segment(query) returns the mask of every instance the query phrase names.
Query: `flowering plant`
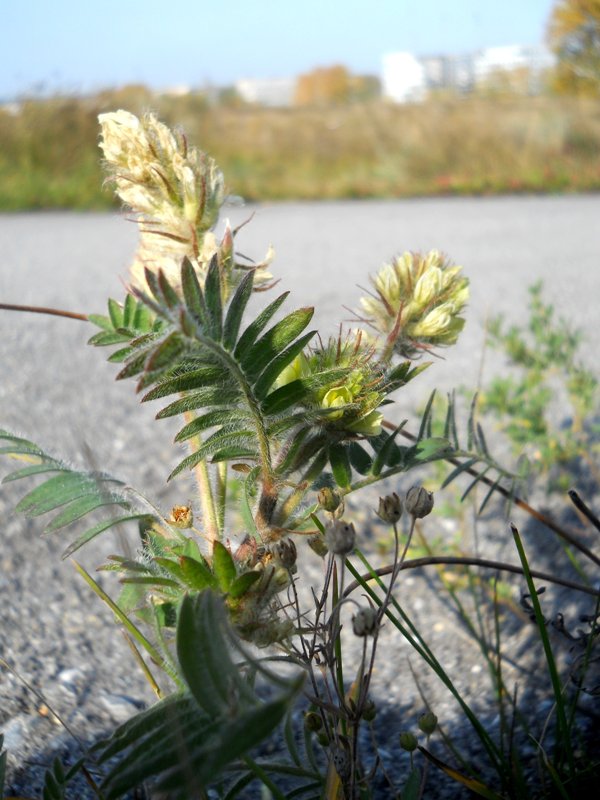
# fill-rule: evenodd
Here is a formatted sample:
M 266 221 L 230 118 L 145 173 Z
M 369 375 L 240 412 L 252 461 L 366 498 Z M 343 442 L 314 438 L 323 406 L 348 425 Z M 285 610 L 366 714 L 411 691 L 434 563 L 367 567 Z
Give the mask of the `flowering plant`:
M 174 798 L 207 797 L 209 785 L 223 797 L 233 797 L 256 778 L 276 797 L 284 797 L 275 779 L 295 782 L 295 789 L 333 799 L 368 796 L 371 776 L 364 766 L 360 732 L 376 715 L 370 689 L 379 633 L 386 614 L 403 631 L 390 609 L 399 607 L 393 594 L 417 522 L 433 510 L 433 493 L 413 485 L 403 501 L 394 491 L 380 499 L 378 515 L 394 532 L 394 554 L 390 569 L 376 571 L 360 551 L 360 533 L 346 516 L 346 497 L 362 488 L 436 460 L 461 458 L 453 477 L 481 463 L 516 481 L 493 460 L 471 419 L 469 449 L 460 448 L 452 403 L 448 409 L 443 437 L 431 435 L 432 402 L 428 403 L 417 435 L 401 446 L 402 427 L 386 423 L 382 409 L 392 396 L 430 364 L 414 362 L 432 348 L 454 344 L 465 322 L 461 315 L 468 298 L 468 280 L 439 253 L 406 253 L 383 267 L 373 280 L 374 293 L 362 299 L 359 320 L 365 326 L 324 342 L 310 326 L 313 308 L 301 308 L 275 320 L 289 293 L 280 294 L 254 316 L 250 310 L 253 293 L 272 289 L 271 252 L 258 264 L 250 263 L 235 250 L 237 231 L 226 223 L 220 240 L 214 232 L 225 196 L 224 178 L 214 161 L 149 114 L 142 119 L 122 111 L 101 115 L 102 146 L 110 182 L 139 223 L 140 240 L 124 302 L 108 301 L 108 314 L 85 316 L 98 330 L 89 341 L 94 346 L 115 348 L 108 360 L 121 364 L 118 379 L 135 379 L 142 401 L 165 400 L 157 418 L 182 417 L 176 440 L 191 447 L 168 479 L 193 470 L 198 500 L 163 512 L 108 475 L 78 472 L 25 439 L 0 430 L 4 453 L 29 463 L 7 476 L 12 480 L 43 476 L 18 507 L 32 516 L 55 511 L 47 530 L 67 528 L 92 513 L 105 514 L 67 547 L 66 556 L 116 524 L 137 522 L 140 537 L 136 557 L 112 556 L 102 568 L 119 574 L 124 588 L 116 601 L 108 597 L 91 575 L 78 565 L 82 577 L 110 606 L 128 633 L 139 661 L 160 700 L 96 746 L 95 757 L 108 767 L 97 796 L 117 799 L 144 782 Z M 252 749 L 281 723 L 300 694 L 305 705 L 304 758 L 288 730 L 289 763 L 260 765 L 251 756 Z M 302 564 L 298 554 L 302 540 L 324 559 L 323 586 L 308 599 L 301 596 Z M 351 629 L 361 643 L 361 656 L 352 682 L 344 677 L 342 615 L 353 606 Z M 429 739 L 437 724 L 430 712 L 420 727 Z M 292 678 L 274 670 L 282 661 L 297 668 Z M 403 544 L 399 525 L 404 512 L 411 522 Z M 421 775 L 414 766 L 405 785 L 421 785 Z M 354 553 L 368 572 L 362 576 L 348 556 Z M 412 752 L 415 737 L 410 733 L 399 744 Z M 361 586 L 368 601 L 359 603 L 351 593 Z M 259 658 L 247 643 L 270 651 Z M 156 667 L 165 673 L 164 685 L 152 674 Z

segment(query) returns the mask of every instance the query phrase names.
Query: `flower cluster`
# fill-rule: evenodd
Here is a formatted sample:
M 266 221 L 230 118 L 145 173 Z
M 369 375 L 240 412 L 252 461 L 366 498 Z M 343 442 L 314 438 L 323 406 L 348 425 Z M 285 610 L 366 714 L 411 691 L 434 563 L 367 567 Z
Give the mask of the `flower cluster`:
M 202 283 L 212 257 L 217 257 L 222 275 L 223 301 L 227 298 L 244 273 L 234 259 L 233 248 L 234 233 L 227 222 L 222 240 L 218 243 L 212 229 L 217 222 L 225 194 L 223 175 L 213 159 L 195 147 L 189 146 L 183 134 L 173 132 L 152 114 L 146 114 L 140 119 L 126 111 L 119 111 L 99 115 L 102 132 L 101 145 L 110 179 L 114 182 L 118 196 L 137 216 L 140 229 L 140 244 L 131 270 L 132 286 L 146 290 L 145 268 L 155 272 L 161 269 L 173 286 L 179 286 L 181 260 L 186 256 L 196 268 Z M 264 262 L 253 266 L 260 274 L 259 283 L 268 281 L 272 276 L 264 270 L 271 258 L 270 252 Z
M 310 393 L 306 405 L 320 415 L 324 427 L 363 436 L 377 436 L 381 431 L 383 416 L 377 409 L 385 397 L 382 388 L 382 372 L 373 361 L 374 349 L 365 345 L 362 331 L 352 331 L 344 338 L 340 335 L 318 348 L 302 352 L 277 378 L 277 386 L 283 386 L 294 380 L 303 380 L 307 383 L 327 369 L 343 369 L 343 377 L 332 384 L 321 386 Z
M 368 321 L 378 332 L 386 337 L 382 355 L 387 360 L 394 353 L 406 358 L 415 358 L 422 351 L 438 346 L 447 346 L 455 343 L 466 321 L 460 315 L 469 297 L 468 280 L 460 275 L 461 267 L 452 265 L 435 249 L 425 255 L 409 252 L 397 257 L 389 264 L 384 265 L 372 282 L 376 294 L 361 299 L 361 306 L 368 316 Z

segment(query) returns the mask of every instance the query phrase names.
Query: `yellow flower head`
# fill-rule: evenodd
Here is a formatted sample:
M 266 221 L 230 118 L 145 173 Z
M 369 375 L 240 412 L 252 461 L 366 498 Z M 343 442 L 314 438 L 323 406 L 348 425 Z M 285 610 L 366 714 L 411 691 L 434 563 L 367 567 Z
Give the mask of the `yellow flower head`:
M 438 346 L 447 346 L 455 343 L 466 321 L 460 315 L 469 297 L 468 279 L 460 275 L 461 267 L 451 265 L 438 251 L 434 250 L 425 255 L 409 252 L 397 257 L 389 264 L 384 265 L 372 282 L 375 292 L 372 296 L 361 298 L 361 305 L 371 324 L 377 331 L 385 336 L 384 357 L 389 358 L 393 352 L 408 358 L 414 358 L 423 350 Z
M 211 259 L 216 255 L 225 278 L 222 283 L 224 301 L 243 275 L 243 270 L 234 270 L 233 234 L 228 224 L 221 242 L 217 242 L 212 229 L 217 222 L 225 194 L 223 176 L 215 161 L 202 151 L 189 145 L 182 132 L 173 132 L 152 114 L 146 114 L 140 119 L 126 110 L 98 115 L 103 137 L 100 144 L 104 154 L 106 168 L 120 198 L 136 215 L 140 230 L 140 245 L 131 269 L 132 285 L 146 291 L 145 268 L 157 273 L 160 268 L 175 288 L 179 287 L 181 262 L 186 256 L 196 268 L 199 279 L 203 282 Z M 272 277 L 264 271 L 270 258 L 256 267 L 263 282 Z

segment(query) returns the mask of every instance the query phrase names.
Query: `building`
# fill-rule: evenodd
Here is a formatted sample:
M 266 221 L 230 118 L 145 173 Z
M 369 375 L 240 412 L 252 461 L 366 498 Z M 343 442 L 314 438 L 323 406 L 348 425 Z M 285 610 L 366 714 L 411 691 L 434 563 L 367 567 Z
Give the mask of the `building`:
M 502 85 L 514 90 L 535 94 L 542 89 L 544 75 L 555 63 L 553 54 L 544 46 L 509 45 L 489 48 L 461 55 L 442 55 L 418 57 L 406 52 L 391 53 L 383 56 L 382 75 L 382 91 L 385 97 L 397 103 L 422 101 L 430 91 L 449 90 L 462 94 L 478 89 Z
M 296 78 L 280 78 L 278 79 L 240 79 L 235 84 L 235 89 L 238 94 L 245 102 L 255 104 L 272 107 L 292 106 L 296 84 Z
M 423 100 L 427 91 L 425 67 L 420 59 L 407 52 L 395 52 L 383 56 L 382 86 L 383 96 L 397 103 L 418 102 Z

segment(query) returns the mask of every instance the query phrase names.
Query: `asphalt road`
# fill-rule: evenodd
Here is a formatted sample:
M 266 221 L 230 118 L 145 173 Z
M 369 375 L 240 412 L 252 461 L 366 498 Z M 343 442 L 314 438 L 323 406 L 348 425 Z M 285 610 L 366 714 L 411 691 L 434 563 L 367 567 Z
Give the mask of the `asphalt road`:
M 433 384 L 445 392 L 458 384 L 476 385 L 480 368 L 484 325 L 487 314 L 505 313 L 512 322 L 524 317 L 528 286 L 540 279 L 560 314 L 575 321 L 588 336 L 587 353 L 595 358 L 600 296 L 600 199 L 595 196 L 572 196 L 289 204 L 227 209 L 234 225 L 255 213 L 252 222 L 240 232 L 236 246 L 245 254 L 259 260 L 271 243 L 277 252 L 272 271 L 291 292 L 287 308 L 316 304 L 315 322 L 325 334 L 336 333 L 339 322 L 352 316 L 343 307 L 355 307 L 370 274 L 397 251 L 438 248 L 461 266 L 472 282 L 467 324 L 459 343 L 402 397 L 399 414 L 425 397 Z M 127 480 L 163 506 L 188 500 L 189 485 L 185 478 L 164 489 L 164 479 L 179 458 L 171 443 L 173 426 L 152 420 L 156 408 L 140 407 L 130 384 L 113 382 L 115 367 L 106 363 L 104 352 L 84 346 L 92 330 L 85 322 L 0 311 L 0 427 L 15 431 L 80 464 L 93 464 Z M 59 535 L 40 539 L 41 521 L 28 522 L 12 513 L 21 488 L 11 484 L 0 488 L 0 654 L 51 701 L 85 737 L 133 713 L 137 704 L 151 699 L 111 619 L 59 555 L 68 542 Z M 103 313 L 108 295 L 120 299 L 136 240 L 135 226 L 119 215 L 59 213 L 0 215 L 0 298 L 2 302 L 52 306 L 75 311 Z M 0 669 L 0 730 L 5 730 L 10 751 L 42 763 L 64 740 L 48 717 L 38 714 L 41 702 L 23 688 L 16 679 Z M 119 545 L 109 537 L 82 552 L 81 559 L 90 569 Z M 30 768 L 13 779 L 13 790 L 32 788 L 40 775 Z M 258 295 L 257 305 L 267 303 L 266 295 Z

